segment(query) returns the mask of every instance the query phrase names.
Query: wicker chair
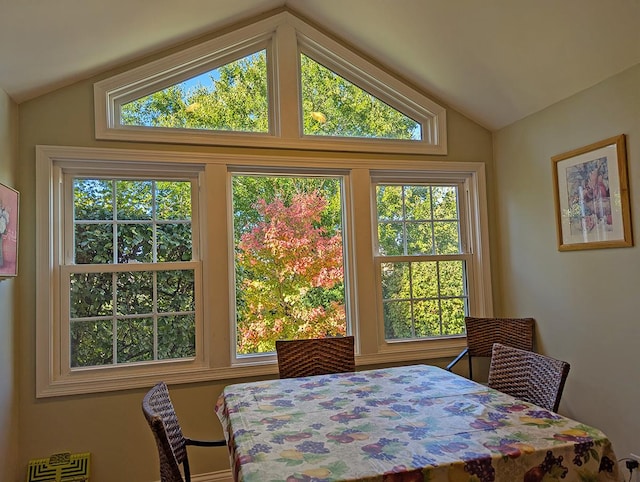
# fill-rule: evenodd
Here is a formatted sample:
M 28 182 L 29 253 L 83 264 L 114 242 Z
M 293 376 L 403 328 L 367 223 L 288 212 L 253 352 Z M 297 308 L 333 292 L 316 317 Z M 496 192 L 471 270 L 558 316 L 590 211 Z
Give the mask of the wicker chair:
M 292 340 L 277 340 L 276 345 L 279 373 L 280 378 L 288 378 L 337 373 L 350 372 L 355 371 L 354 336 L 346 336 L 338 337 Z
M 168 388 L 164 382 L 158 382 L 145 396 L 142 403 L 142 409 L 145 417 L 154 435 L 159 453 L 161 482 L 190 482 L 190 472 L 186 446 L 190 445 L 203 446 L 226 446 L 226 440 L 206 441 L 195 440 L 184 437 L 173 406 L 169 396 Z M 180 463 L 183 467 L 184 479 L 179 469 Z
M 489 373 L 488 386 L 517 398 L 537 405 L 550 411 L 557 412 L 567 376 L 570 368 L 569 363 L 529 351 L 519 349 L 496 343 L 493 347 Z
M 467 340 L 467 347 L 445 368 L 450 371 L 464 356 L 468 356 L 469 378 L 473 380 L 473 370 L 472 357 L 491 357 L 493 344 L 498 343 L 533 352 L 535 319 L 531 318 L 495 318 L 465 317 L 465 321 Z

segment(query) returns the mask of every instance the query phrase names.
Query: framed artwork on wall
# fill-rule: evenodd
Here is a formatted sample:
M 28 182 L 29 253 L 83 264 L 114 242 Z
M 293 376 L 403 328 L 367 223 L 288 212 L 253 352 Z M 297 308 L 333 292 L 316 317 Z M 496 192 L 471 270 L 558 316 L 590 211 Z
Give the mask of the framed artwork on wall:
M 630 216 L 629 189 L 628 185 L 625 136 L 620 135 L 552 157 L 558 248 L 562 251 L 633 246 Z
M 0 184 L 0 279 L 8 277 L 17 277 L 18 253 L 19 212 L 19 192 L 3 184 Z

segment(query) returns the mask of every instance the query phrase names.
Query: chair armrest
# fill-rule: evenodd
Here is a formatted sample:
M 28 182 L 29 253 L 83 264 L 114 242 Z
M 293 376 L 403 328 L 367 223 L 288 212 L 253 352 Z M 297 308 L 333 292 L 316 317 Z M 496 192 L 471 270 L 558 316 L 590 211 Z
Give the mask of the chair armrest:
M 226 446 L 226 440 L 205 441 L 192 439 L 188 438 L 185 437 L 185 444 L 187 445 L 200 446 L 208 446 L 206 447 L 215 446 Z
M 446 370 L 451 371 L 454 365 L 458 363 L 464 356 L 468 354 L 468 348 L 466 348 L 458 355 L 457 355 L 455 359 L 446 366 Z

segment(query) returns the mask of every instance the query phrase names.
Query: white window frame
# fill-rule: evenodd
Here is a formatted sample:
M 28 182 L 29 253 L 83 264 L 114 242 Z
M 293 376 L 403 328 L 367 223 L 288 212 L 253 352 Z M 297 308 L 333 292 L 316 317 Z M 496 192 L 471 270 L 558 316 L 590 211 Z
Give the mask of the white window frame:
M 479 227 L 474 221 L 478 214 L 470 211 L 474 206 L 473 199 L 477 198 L 476 187 L 473 177 L 464 172 L 458 173 L 441 173 L 415 172 L 408 176 L 381 172 L 372 174 L 372 201 L 374 224 L 374 263 L 375 267 L 380 321 L 379 330 L 384 341 L 384 351 L 392 352 L 406 349 L 406 345 L 428 340 L 433 341 L 460 336 L 461 335 L 445 335 L 438 337 L 419 339 L 404 339 L 386 340 L 384 321 L 381 270 L 381 263 L 405 261 L 416 262 L 423 261 L 456 260 L 465 262 L 465 290 L 468 313 L 486 312 L 485 303 L 484 285 L 478 283 L 478 274 L 481 270 L 480 260 L 474 254 L 477 250 L 477 244 L 473 242 L 479 235 L 476 231 Z M 441 255 L 382 255 L 379 251 L 377 228 L 378 223 L 376 187 L 381 184 L 388 185 L 448 185 L 457 187 L 458 201 L 458 215 L 461 250 L 459 254 Z
M 95 132 L 96 139 L 231 146 L 275 147 L 279 148 L 394 153 L 447 154 L 446 110 L 420 92 L 404 84 L 395 77 L 286 10 L 272 16 L 238 28 L 210 40 L 98 82 L 94 84 Z M 119 105 L 178 83 L 264 48 L 267 52 L 269 115 L 269 134 L 256 133 L 130 126 L 121 125 L 119 121 Z M 302 134 L 302 118 L 300 95 L 299 54 L 303 52 L 369 93 L 421 124 L 422 140 L 364 139 L 341 137 L 306 136 Z
M 377 301 L 378 292 L 374 259 L 375 204 L 371 195 L 374 180 L 380 177 L 415 179 L 418 175 L 433 178 L 464 178 L 468 196 L 468 242 L 475 274 L 468 289 L 474 293 L 472 311 L 477 316 L 490 315 L 492 310 L 484 163 L 398 159 L 391 156 L 384 160 L 355 157 L 340 157 L 331 152 L 325 155 L 293 156 L 266 152 L 261 155 L 44 146 L 36 147 L 36 396 L 43 397 L 109 391 L 148 386 L 161 378 L 170 383 L 186 383 L 275 374 L 277 367 L 274 356 L 260 357 L 238 363 L 233 352 L 235 318 L 232 304 L 233 278 L 233 243 L 229 175 L 233 170 L 294 171 L 348 173 L 345 178 L 345 201 L 347 212 L 345 269 L 349 274 L 351 331 L 357 338 L 357 362 L 359 366 L 454 356 L 466 345 L 464 336 L 442 339 L 392 343 L 384 342 L 382 317 Z M 174 170 L 176 178 L 187 172 L 198 172 L 200 187 L 197 195 L 199 214 L 200 248 L 202 259 L 202 337 L 202 356 L 191 362 L 136 364 L 131 366 L 88 368 L 65 373 L 60 366 L 61 341 L 58 311 L 63 296 L 59 275 L 63 232 L 60 189 L 53 183 L 59 179 L 59 170 L 63 167 L 70 172 L 76 166 L 91 166 L 94 172 L 117 174 L 116 169 L 120 168 L 141 174 Z
M 99 155 L 68 159 L 63 155 L 50 157 L 38 148 L 37 191 L 38 202 L 44 209 L 37 212 L 38 225 L 47 227 L 38 238 L 39 255 L 37 259 L 38 295 L 49 303 L 46 312 L 40 311 L 37 319 L 47 320 L 48 343 L 38 335 L 37 359 L 43 358 L 49 361 L 45 384 L 43 367 L 38 363 L 37 390 L 39 395 L 77 393 L 74 387 L 81 386 L 83 393 L 112 387 L 114 377 L 123 377 L 117 384 L 126 383 L 128 378 L 134 378 L 143 373 L 177 373 L 197 371 L 207 366 L 205 327 L 202 318 L 202 271 L 197 220 L 201 205 L 197 187 L 201 182 L 203 167 L 194 164 L 178 166 L 174 164 L 148 162 L 143 165 L 131 158 L 125 161 L 111 157 L 105 162 L 105 158 Z M 70 241 L 73 237 L 73 179 L 78 176 L 172 179 L 180 178 L 191 181 L 196 188 L 192 193 L 193 261 L 176 263 L 163 263 L 163 269 L 194 269 L 196 320 L 196 355 L 194 359 L 157 361 L 149 363 L 136 363 L 95 367 L 70 368 L 69 325 L 69 289 L 68 279 L 70 272 L 84 272 L 88 269 L 83 265 L 73 265 L 73 247 Z M 107 264 L 103 272 L 122 271 L 123 265 Z M 127 270 L 141 270 L 146 264 L 126 265 Z M 46 274 L 46 283 L 43 263 L 50 267 Z M 45 176 L 50 179 L 45 185 Z

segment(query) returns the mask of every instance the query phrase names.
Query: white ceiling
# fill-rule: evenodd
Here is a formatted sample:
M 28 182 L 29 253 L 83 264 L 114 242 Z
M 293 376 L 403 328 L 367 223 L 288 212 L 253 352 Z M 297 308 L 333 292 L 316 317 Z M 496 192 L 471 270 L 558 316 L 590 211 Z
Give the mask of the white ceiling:
M 492 130 L 498 129 L 574 94 L 640 62 L 640 0 L 21 0 L 0 0 L 0 87 L 18 103 L 132 60 L 285 5 L 351 44 L 426 92 Z

